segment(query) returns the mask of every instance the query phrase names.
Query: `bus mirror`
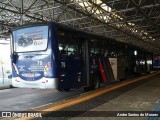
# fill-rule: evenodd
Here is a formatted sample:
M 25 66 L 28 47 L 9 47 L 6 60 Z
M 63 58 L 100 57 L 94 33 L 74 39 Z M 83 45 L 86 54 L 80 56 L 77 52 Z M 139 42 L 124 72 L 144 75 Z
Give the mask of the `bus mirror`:
M 11 54 L 10 57 L 13 63 L 16 63 L 18 56 L 15 52 L 14 54 Z
M 8 30 L 8 33 L 11 34 L 11 30 Z
M 11 79 L 12 78 L 12 74 L 9 74 L 8 77 L 8 79 Z

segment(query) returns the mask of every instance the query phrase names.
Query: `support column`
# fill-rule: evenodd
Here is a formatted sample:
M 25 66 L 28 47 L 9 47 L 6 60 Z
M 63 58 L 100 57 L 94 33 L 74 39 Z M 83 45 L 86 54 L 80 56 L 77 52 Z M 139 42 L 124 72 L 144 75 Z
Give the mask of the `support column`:
M 23 20 L 23 11 L 24 13 L 23 9 L 24 5 L 23 7 L 23 0 L 21 0 L 21 4 L 20 13 L 20 25 L 23 25 L 24 21 Z
M 88 44 L 88 40 L 85 40 L 83 44 L 84 52 L 83 50 L 83 55 L 84 61 L 83 59 L 84 63 L 84 67 L 83 71 L 84 69 L 85 78 L 87 82 L 87 86 L 90 86 L 91 84 L 90 78 L 88 77 L 90 77 L 89 74 L 89 51 Z

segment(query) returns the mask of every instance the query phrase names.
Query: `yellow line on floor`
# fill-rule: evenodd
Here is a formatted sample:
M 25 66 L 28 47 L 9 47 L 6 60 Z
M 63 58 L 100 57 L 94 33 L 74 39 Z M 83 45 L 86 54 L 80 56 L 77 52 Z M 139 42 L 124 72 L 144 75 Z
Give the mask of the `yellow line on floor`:
M 76 99 L 77 98 L 72 98 L 67 102 L 66 100 L 66 102 L 52 107 L 42 110 L 42 111 L 44 115 L 53 111 L 56 111 L 69 107 L 79 103 L 81 103 L 88 100 L 92 99 L 98 96 L 102 95 L 106 93 L 117 89 L 130 84 L 140 81 L 155 75 L 160 74 L 158 71 L 157 73 L 155 73 L 148 75 L 142 76 L 138 78 L 130 80 L 125 81 L 112 86 L 107 87 L 100 89 L 96 90 L 92 92 L 88 95 L 84 95 L 83 97 Z M 23 118 L 23 120 L 26 119 L 24 120 L 35 119 L 33 118 L 27 118 L 29 119 Z M 38 110 L 37 108 L 36 110 Z
M 66 103 L 64 103 L 60 105 L 55 106 L 44 110 L 42 111 L 57 111 L 68 107 L 82 102 L 92 99 L 98 96 L 102 95 L 106 93 L 122 87 L 136 82 L 142 80 L 143 80 L 152 76 L 156 74 L 152 74 L 153 75 L 145 76 L 141 77 L 131 81 L 130 79 L 130 81 L 126 81 L 113 86 L 107 87 L 106 87 L 103 89 L 98 90 L 93 92 L 95 93 L 86 96 L 79 99 L 74 99 Z M 157 74 L 159 73 L 155 73 Z

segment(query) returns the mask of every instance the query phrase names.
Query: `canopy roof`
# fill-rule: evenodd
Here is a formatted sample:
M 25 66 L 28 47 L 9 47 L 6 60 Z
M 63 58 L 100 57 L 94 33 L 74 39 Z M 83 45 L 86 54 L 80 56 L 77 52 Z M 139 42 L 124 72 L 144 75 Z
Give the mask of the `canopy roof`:
M 112 38 L 123 42 L 132 44 L 140 47 L 150 51 L 154 53 L 159 53 L 160 51 L 160 0 L 0 0 L 0 37 L 6 38 L 9 37 L 8 29 L 24 24 L 36 22 L 53 21 L 71 26 L 77 29 L 91 32 L 97 34 Z

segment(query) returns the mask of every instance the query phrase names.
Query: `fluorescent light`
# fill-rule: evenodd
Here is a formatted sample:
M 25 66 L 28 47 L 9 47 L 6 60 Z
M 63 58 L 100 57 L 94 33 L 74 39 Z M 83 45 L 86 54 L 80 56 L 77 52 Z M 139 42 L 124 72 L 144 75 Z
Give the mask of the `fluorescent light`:
M 147 32 L 143 33 L 147 35 L 148 33 Z
M 134 53 L 135 57 L 137 54 L 137 50 L 135 50 Z
M 98 3 L 96 4 L 101 4 L 103 2 L 100 0 L 95 1 Z

